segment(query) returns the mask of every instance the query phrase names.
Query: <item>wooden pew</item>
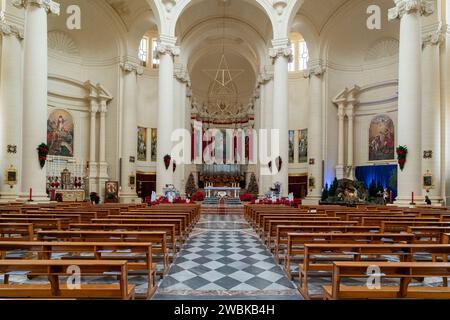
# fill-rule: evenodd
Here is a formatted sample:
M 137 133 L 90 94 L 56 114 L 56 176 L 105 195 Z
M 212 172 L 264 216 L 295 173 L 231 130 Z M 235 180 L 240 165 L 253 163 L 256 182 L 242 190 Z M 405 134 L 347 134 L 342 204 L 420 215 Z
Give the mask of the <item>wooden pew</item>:
M 82 230 L 87 230 L 120 231 L 161 231 L 166 232 L 166 240 L 168 245 L 172 245 L 172 254 L 171 256 L 172 260 L 176 260 L 177 250 L 177 243 L 179 242 L 180 248 L 182 243 L 181 242 L 180 235 L 176 233 L 175 228 L 175 224 L 70 224 L 69 229 L 73 231 Z
M 33 224 L 34 229 L 49 230 L 61 230 L 68 227 L 70 221 L 66 219 L 58 218 L 8 218 L 0 217 L 0 223 L 29 223 Z
M 280 225 L 276 227 L 275 245 L 274 252 L 275 259 L 278 264 L 283 259 L 281 254 L 282 250 L 288 246 L 288 234 L 291 233 L 358 233 L 374 233 L 372 232 L 380 233 L 380 227 L 374 226 L 354 226 L 336 225 L 332 224 L 328 225 L 319 225 Z
M 382 232 L 407 232 L 408 227 L 419 227 L 417 226 L 426 227 L 424 226 L 429 227 L 429 226 L 433 227 L 437 226 L 438 227 L 444 227 L 449 226 L 450 228 L 450 222 L 446 222 L 438 221 L 440 222 L 418 221 L 383 221 L 381 224 L 381 228 Z
M 0 285 L 0 297 L 5 298 L 66 298 L 89 299 L 123 299 L 125 300 L 134 299 L 135 291 L 135 286 L 128 283 L 128 271 L 127 262 L 118 260 L 112 261 L 67 260 L 0 260 L 0 274 L 6 274 L 10 275 L 26 273 L 29 276 L 41 276 L 48 277 L 49 284 L 12 284 L 8 282 Z M 71 287 L 67 284 L 60 284 L 60 277 L 66 277 L 73 274 L 67 270 L 70 266 L 75 266 L 80 269 L 82 277 L 95 277 L 90 281 L 93 281 L 100 276 L 113 275 L 119 279 L 117 284 L 92 283 L 86 284 L 81 284 L 79 289 Z
M 157 288 L 156 279 L 156 265 L 153 261 L 152 243 L 138 243 L 126 242 L 122 243 L 102 242 L 40 242 L 36 241 L 16 242 L 0 241 L 0 256 L 4 259 L 8 259 L 8 252 L 24 252 L 26 257 L 35 257 L 41 260 L 51 260 L 55 258 L 53 254 L 57 254 L 56 259 L 87 260 L 124 260 L 128 262 L 128 272 L 142 271 L 146 273 L 148 289 L 145 298 L 151 298 Z M 9 279 L 8 274 L 4 278 Z M 61 253 L 66 255 L 61 257 Z
M 92 219 L 92 224 L 175 224 L 175 231 L 182 241 L 186 240 L 187 235 L 186 233 L 187 231 L 183 229 L 183 223 L 182 219 L 164 218 L 154 218 L 150 219 L 150 218 L 145 219 L 125 218 L 109 218 L 105 219 Z
M 415 235 L 415 242 L 418 243 L 441 243 L 442 241 L 442 234 L 450 232 L 450 226 L 444 227 L 423 227 L 418 226 L 420 227 L 408 227 L 407 232 L 412 233 Z
M 390 285 L 383 285 L 378 289 L 369 288 L 367 285 L 342 285 L 343 279 L 350 278 L 368 279 L 368 268 L 373 266 L 373 262 L 334 262 L 332 280 L 332 286 L 323 286 L 325 293 L 325 299 L 333 300 L 346 299 L 450 299 L 450 288 L 446 286 L 431 287 L 425 286 L 409 286 L 414 278 L 441 277 L 450 277 L 450 263 L 424 262 L 380 262 L 375 265 L 380 269 L 380 273 L 384 279 L 400 279 L 400 284 L 396 286 Z
M 0 223 L 0 241 L 34 241 L 34 233 L 33 224 L 29 223 Z
M 77 214 L 71 214 L 49 213 L 31 214 L 27 213 L 23 214 L 0 214 L 1 219 L 2 218 L 30 218 L 34 219 L 37 218 L 42 219 L 47 218 L 54 219 L 52 218 L 59 219 L 63 219 L 68 221 L 71 223 L 80 223 L 82 222 L 81 215 Z
M 445 244 L 449 244 L 450 242 L 450 233 L 444 233 L 442 236 L 442 243 Z
M 291 261 L 293 260 L 293 256 L 298 255 L 304 255 L 304 244 L 309 243 L 327 243 L 331 244 L 342 243 L 364 243 L 368 244 L 371 243 L 375 244 L 386 243 L 392 244 L 399 243 L 412 243 L 414 239 L 414 234 L 404 233 L 288 233 L 288 243 L 285 251 L 284 266 L 285 271 L 290 279 L 292 278 L 291 267 Z
M 78 242 L 82 241 L 87 242 L 145 242 L 153 244 L 153 252 L 162 256 L 162 270 L 161 274 L 163 275 L 168 271 L 169 265 L 169 254 L 167 246 L 166 236 L 166 232 L 154 231 L 150 232 L 142 231 L 68 231 L 57 230 L 53 231 L 41 231 L 37 232 L 38 241 L 63 241 Z
M 299 277 L 298 288 L 301 294 L 307 299 L 324 298 L 323 294 L 315 295 L 311 295 L 309 291 L 309 278 L 314 276 L 319 277 L 331 277 L 334 261 L 372 261 L 374 265 L 381 261 L 387 261 L 387 256 L 397 258 L 400 262 L 411 261 L 417 261 L 418 256 L 422 259 L 425 255 L 436 261 L 438 256 L 442 262 L 447 262 L 450 251 L 450 245 L 440 244 L 436 245 L 424 244 L 426 245 L 410 244 L 313 244 L 304 244 L 304 257 L 303 262 L 299 266 Z M 444 278 L 445 285 L 448 278 Z

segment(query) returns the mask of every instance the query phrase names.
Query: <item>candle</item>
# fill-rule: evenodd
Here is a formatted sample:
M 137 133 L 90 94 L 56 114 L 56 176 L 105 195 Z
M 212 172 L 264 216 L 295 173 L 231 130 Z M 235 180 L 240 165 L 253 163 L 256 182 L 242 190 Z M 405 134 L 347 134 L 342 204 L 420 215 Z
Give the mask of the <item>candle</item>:
M 394 192 L 390 191 L 390 204 L 393 204 L 393 193 Z
M 30 188 L 29 191 L 29 201 L 32 201 L 32 188 Z
M 412 192 L 412 199 L 411 204 L 414 204 L 414 192 Z

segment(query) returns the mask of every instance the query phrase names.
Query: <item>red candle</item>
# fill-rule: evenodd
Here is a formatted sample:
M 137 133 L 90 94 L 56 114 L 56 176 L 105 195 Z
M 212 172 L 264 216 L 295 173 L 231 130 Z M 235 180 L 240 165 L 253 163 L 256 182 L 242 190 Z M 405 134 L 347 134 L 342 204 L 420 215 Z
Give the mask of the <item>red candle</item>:
M 32 188 L 30 188 L 29 191 L 29 201 L 32 201 Z
M 390 191 L 390 204 L 393 204 L 393 193 L 394 192 Z
M 411 204 L 414 204 L 414 192 L 412 192 L 412 199 Z

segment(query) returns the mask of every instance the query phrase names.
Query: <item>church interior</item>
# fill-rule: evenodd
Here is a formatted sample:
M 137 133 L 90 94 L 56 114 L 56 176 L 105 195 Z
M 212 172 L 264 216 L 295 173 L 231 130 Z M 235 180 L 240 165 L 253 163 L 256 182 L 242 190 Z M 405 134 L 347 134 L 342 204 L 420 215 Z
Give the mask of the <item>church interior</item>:
M 450 256 L 450 145 L 450 11 L 450 2 L 441 0 L 0 0 L 0 299 L 55 299 L 190 300 L 213 299 L 292 300 L 449 299 Z

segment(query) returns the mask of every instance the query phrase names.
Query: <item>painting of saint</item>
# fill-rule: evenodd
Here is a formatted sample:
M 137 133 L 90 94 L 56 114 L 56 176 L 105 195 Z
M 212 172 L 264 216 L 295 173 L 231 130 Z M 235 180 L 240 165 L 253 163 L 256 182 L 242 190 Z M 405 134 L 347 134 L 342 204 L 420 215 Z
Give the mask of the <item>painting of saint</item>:
M 151 160 L 152 162 L 156 162 L 157 160 L 157 130 L 156 128 L 152 128 L 151 131 Z
M 289 130 L 289 163 L 294 163 L 294 147 L 295 135 L 295 131 L 293 130 Z
M 308 161 L 308 129 L 302 129 L 304 130 L 299 130 L 299 163 L 307 163 Z
M 369 130 L 369 161 L 394 160 L 395 156 L 395 133 L 394 124 L 392 120 L 389 116 L 385 115 L 377 115 L 371 122 Z
M 55 110 L 49 115 L 47 125 L 47 143 L 49 147 L 49 155 L 70 157 L 74 156 L 73 144 L 74 134 L 74 125 L 72 116 L 66 111 L 62 110 Z
M 147 161 L 147 128 L 138 127 L 137 153 L 137 157 L 138 161 Z

